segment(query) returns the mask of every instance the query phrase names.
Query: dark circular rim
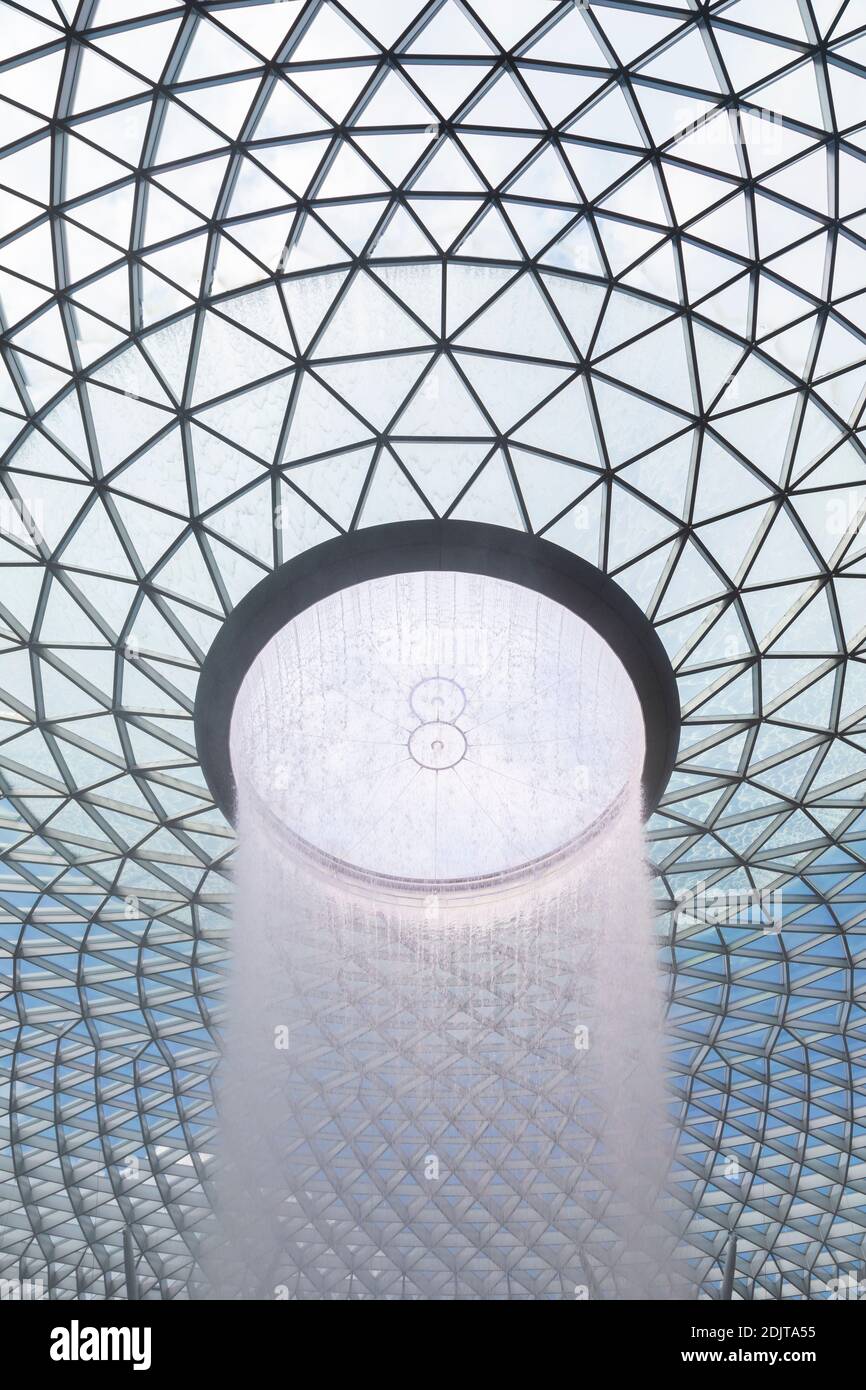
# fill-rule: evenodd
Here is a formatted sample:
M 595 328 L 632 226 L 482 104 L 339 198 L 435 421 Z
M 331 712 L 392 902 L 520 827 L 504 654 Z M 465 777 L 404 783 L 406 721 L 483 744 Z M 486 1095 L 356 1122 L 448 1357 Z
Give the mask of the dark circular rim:
M 468 521 L 421 520 L 385 524 L 347 534 L 312 547 L 268 575 L 246 595 L 223 624 L 205 659 L 198 684 L 194 716 L 196 745 L 206 781 L 216 803 L 233 823 L 236 797 L 229 747 L 231 718 L 238 692 L 253 661 L 276 633 L 306 609 L 342 590 L 373 579 L 421 571 L 452 571 L 510 581 L 555 601 L 590 625 L 616 654 L 633 683 L 641 705 L 646 733 L 646 752 L 642 777 L 647 815 L 658 805 L 674 766 L 679 743 L 680 705 L 675 677 L 666 652 L 652 624 L 636 604 L 613 580 L 587 561 L 546 540 L 492 524 Z

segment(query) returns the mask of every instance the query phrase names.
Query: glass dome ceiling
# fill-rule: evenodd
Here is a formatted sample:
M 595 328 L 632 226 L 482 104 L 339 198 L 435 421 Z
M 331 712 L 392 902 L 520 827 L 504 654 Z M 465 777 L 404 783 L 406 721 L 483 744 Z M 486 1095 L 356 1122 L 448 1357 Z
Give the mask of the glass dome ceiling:
M 144 1294 L 173 1298 L 188 1290 L 206 1211 L 216 1001 L 225 952 L 231 830 L 207 796 L 190 724 L 200 663 L 227 613 L 269 569 L 311 545 L 358 526 L 432 515 L 490 521 L 540 533 L 604 568 L 650 615 L 678 673 L 684 719 L 679 764 L 650 828 L 670 989 L 671 1066 L 682 1136 L 673 1189 L 696 1282 L 717 1292 L 728 1231 L 739 1231 L 737 1292 L 752 1297 L 815 1296 L 864 1249 L 863 790 L 866 775 L 864 364 L 866 357 L 866 4 L 861 0 L 781 0 L 763 3 L 575 3 L 571 0 L 289 0 L 280 4 L 40 3 L 0 5 L 0 447 L 4 448 L 0 526 L 3 1027 L 0 1276 L 43 1277 L 56 1297 L 122 1289 L 122 1227 L 133 1227 Z

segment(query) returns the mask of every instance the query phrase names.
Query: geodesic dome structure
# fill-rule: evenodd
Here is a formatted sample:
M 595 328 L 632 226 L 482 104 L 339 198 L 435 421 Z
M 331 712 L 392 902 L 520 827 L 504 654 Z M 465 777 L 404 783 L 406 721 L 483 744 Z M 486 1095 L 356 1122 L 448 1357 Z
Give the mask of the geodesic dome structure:
M 191 732 L 199 667 L 227 614 L 268 571 L 321 540 L 376 523 L 434 516 L 488 521 L 540 534 L 607 571 L 651 618 L 677 672 L 683 716 L 679 764 L 649 825 L 670 991 L 671 1072 L 682 1135 L 673 1183 L 698 1284 L 713 1293 L 729 1231 L 739 1231 L 737 1292 L 750 1297 L 813 1297 L 863 1253 L 862 1008 L 864 710 L 864 350 L 866 10 L 860 0 L 586 3 L 569 0 L 311 0 L 241 5 L 39 1 L 0 5 L 0 433 L 3 455 L 0 531 L 3 1025 L 2 1274 L 41 1277 L 55 1297 L 120 1290 L 123 1227 L 133 1229 L 144 1293 L 172 1298 L 187 1290 L 206 1213 L 216 997 L 224 960 L 232 831 L 209 798 Z

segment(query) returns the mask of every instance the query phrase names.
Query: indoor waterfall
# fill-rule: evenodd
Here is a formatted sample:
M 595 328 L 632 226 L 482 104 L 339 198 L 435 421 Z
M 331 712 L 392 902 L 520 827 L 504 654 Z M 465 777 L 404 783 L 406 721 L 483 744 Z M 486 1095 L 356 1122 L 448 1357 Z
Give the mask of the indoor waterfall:
M 239 703 L 232 734 L 239 830 L 234 960 L 221 1094 L 222 1171 L 218 1195 L 223 1235 L 215 1276 L 219 1294 L 260 1298 L 642 1298 L 670 1296 L 669 1244 L 660 1198 L 669 1156 L 662 1077 L 661 1020 L 649 878 L 645 871 L 640 777 L 643 731 L 627 704 L 617 711 L 609 680 L 597 678 L 604 653 L 588 662 L 595 675 L 586 699 L 617 719 L 616 766 L 632 768 L 621 788 L 568 851 L 524 874 L 460 883 L 427 881 L 423 893 L 408 879 L 345 876 L 335 856 L 305 854 L 287 834 L 275 800 L 262 799 L 261 768 L 281 769 L 286 747 L 285 723 L 255 700 Z M 283 671 L 275 686 L 283 708 L 294 708 Z M 350 774 L 329 813 L 354 794 Z M 602 758 L 592 782 L 612 774 Z M 587 715 L 583 734 L 590 740 L 598 731 Z M 516 706 L 510 686 L 502 709 Z M 350 701 L 364 701 L 355 683 Z

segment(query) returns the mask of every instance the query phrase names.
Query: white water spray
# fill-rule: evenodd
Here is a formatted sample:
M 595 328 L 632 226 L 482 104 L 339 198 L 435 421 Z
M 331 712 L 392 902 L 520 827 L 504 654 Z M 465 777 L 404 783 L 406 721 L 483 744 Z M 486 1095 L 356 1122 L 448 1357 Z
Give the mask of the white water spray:
M 597 638 L 577 651 L 571 634 L 519 595 L 511 609 L 494 603 L 510 676 L 498 678 L 494 713 L 485 720 L 479 707 L 486 668 L 472 679 L 424 651 L 420 671 L 398 671 L 408 689 L 439 690 L 438 721 L 409 717 L 408 740 L 427 738 L 412 785 L 423 806 L 427 775 L 441 804 L 444 772 L 429 763 L 459 744 L 438 726 L 454 725 L 475 757 L 476 822 L 484 818 L 482 747 L 500 746 L 494 775 L 518 785 L 543 767 L 546 794 L 572 796 L 560 819 L 521 833 L 509 866 L 502 861 L 503 817 L 492 849 L 477 825 L 414 819 L 401 782 L 393 824 L 436 845 L 389 845 L 386 873 L 352 872 L 339 820 L 341 803 L 312 774 L 319 798 L 305 815 L 298 735 L 307 736 L 291 680 L 322 681 L 321 706 L 335 722 L 335 696 L 366 708 L 357 678 L 344 691 L 296 636 L 270 657 L 236 712 L 232 742 L 239 801 L 238 902 L 221 1105 L 222 1159 L 219 1208 L 223 1237 L 213 1274 L 219 1295 L 260 1298 L 638 1298 L 670 1296 L 668 1248 L 659 1202 L 670 1150 L 664 1118 L 660 1021 L 649 887 L 644 869 L 639 775 L 644 745 L 633 692 L 612 678 L 610 655 Z M 582 709 L 551 753 L 547 715 L 563 698 L 563 681 L 582 683 Z M 262 768 L 283 767 L 287 748 L 294 759 L 293 784 L 263 799 Z M 425 609 L 443 601 L 442 579 L 426 576 Z M 401 870 L 405 863 L 433 863 L 438 876 L 415 880 Z M 466 862 L 468 843 L 476 859 L 474 876 L 448 875 L 449 864 Z M 467 711 L 446 707 L 459 673 Z M 591 755 L 598 759 L 590 779 L 570 776 Z M 309 854 L 312 823 L 326 851 Z M 529 649 L 518 651 L 531 616 L 535 629 Z M 617 724 L 599 754 L 601 722 Z M 345 813 L 357 845 L 355 802 Z M 388 624 L 402 620 L 388 593 Z M 562 825 L 580 830 L 562 848 Z M 524 735 L 531 726 L 536 749 L 530 756 Z

